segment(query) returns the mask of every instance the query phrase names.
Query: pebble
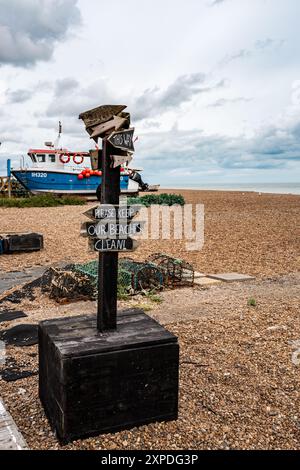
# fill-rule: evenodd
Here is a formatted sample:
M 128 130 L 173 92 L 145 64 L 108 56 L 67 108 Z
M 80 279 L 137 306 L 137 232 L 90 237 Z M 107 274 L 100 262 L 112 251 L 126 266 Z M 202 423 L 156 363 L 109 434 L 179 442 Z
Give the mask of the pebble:
M 258 281 L 253 287 L 258 306 L 248 314 L 247 302 L 252 293 L 247 285 L 220 286 L 201 291 L 196 310 L 197 318 L 185 318 L 186 312 L 182 305 L 190 307 L 191 290 L 175 290 L 165 294 L 179 318 L 173 317 L 167 328 L 179 336 L 181 357 L 191 358 L 191 362 L 209 364 L 209 368 L 192 365 L 180 369 L 180 405 L 178 422 L 156 423 L 129 431 L 79 440 L 66 446 L 60 446 L 45 417 L 38 395 L 38 377 L 32 377 L 13 383 L 0 382 L 1 396 L 30 447 L 37 450 L 80 449 L 179 449 L 294 449 L 300 450 L 299 430 L 300 376 L 298 369 L 292 362 L 292 355 L 300 346 L 299 288 L 298 263 L 298 242 L 294 235 L 300 214 L 299 197 L 247 194 L 244 198 L 237 193 L 188 192 L 184 194 L 189 202 L 203 201 L 206 206 L 206 243 L 202 252 L 185 252 L 183 244 L 171 241 L 157 241 L 143 242 L 133 257 L 143 259 L 155 251 L 163 251 L 188 259 L 198 271 L 212 272 L 239 271 L 258 276 Z M 43 253 L 2 258 L 4 269 L 22 268 L 31 264 L 59 261 L 76 253 L 80 253 L 78 261 L 85 261 L 95 256 L 87 252 L 86 240 L 80 238 L 73 228 L 83 220 L 84 208 L 68 207 L 24 210 L 24 218 L 17 217 L 18 210 L 5 210 L 6 230 L 25 228 L 39 232 L 41 220 L 45 223 L 43 230 L 46 248 Z M 26 353 L 37 353 L 36 346 L 25 350 L 10 347 L 6 353 L 19 364 L 23 361 L 34 371 L 37 367 L 38 357 L 28 357 Z M 35 319 L 47 318 L 47 298 L 40 298 L 40 314 Z M 62 228 L 71 236 L 56 244 Z M 264 296 L 266 286 L 273 295 Z M 32 311 L 32 302 L 28 302 L 28 312 Z M 161 311 L 169 306 L 164 302 Z M 19 394 L 20 387 L 27 391 Z M 276 329 L 280 325 L 289 327 Z M 202 305 L 201 298 L 207 302 Z

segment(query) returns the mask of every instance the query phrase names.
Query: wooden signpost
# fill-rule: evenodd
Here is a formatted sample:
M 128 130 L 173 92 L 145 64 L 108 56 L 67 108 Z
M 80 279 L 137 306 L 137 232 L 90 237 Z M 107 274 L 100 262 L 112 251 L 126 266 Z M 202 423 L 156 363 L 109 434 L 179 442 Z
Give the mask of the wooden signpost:
M 141 233 L 145 224 L 146 223 L 140 222 L 135 222 L 127 223 L 130 221 L 122 222 L 123 221 L 115 222 L 108 221 L 105 219 L 100 222 L 86 222 L 82 227 L 82 232 L 85 232 L 87 236 L 91 238 L 104 239 L 125 239 L 131 236 L 137 235 Z
M 98 298 L 97 315 L 86 315 L 42 322 L 39 326 L 39 395 L 51 424 L 63 444 L 72 440 L 105 432 L 113 432 L 158 421 L 177 420 L 178 408 L 179 348 L 177 338 L 140 310 L 130 309 L 117 313 L 118 253 L 132 251 L 137 247 L 137 241 L 131 237 L 142 232 L 145 223 L 134 220 L 140 207 L 119 205 L 120 185 L 120 161 L 134 151 L 133 140 L 134 129 L 128 129 L 131 118 L 128 114 L 121 130 L 108 135 L 115 116 L 125 117 L 124 106 L 103 106 L 81 114 L 89 134 L 107 131 L 103 136 L 103 145 L 98 158 L 102 173 L 100 206 L 91 209 L 84 214 L 92 221 L 84 223 L 82 231 L 95 251 L 99 253 Z
M 133 143 L 133 140 L 134 128 L 131 129 L 123 130 L 122 131 L 114 132 L 108 137 L 108 142 L 114 146 L 112 147 L 118 148 L 125 151 L 133 152 L 135 151 Z
M 117 291 L 118 269 L 118 251 L 132 251 L 135 249 L 132 239 L 123 240 L 115 240 L 111 243 L 107 240 L 96 241 L 93 245 L 95 250 L 99 252 L 98 294 L 97 328 L 101 332 L 113 330 L 117 329 Z M 101 212 L 101 207 L 109 205 L 115 206 L 119 205 L 120 187 L 120 170 L 119 166 L 111 165 L 112 158 L 119 149 L 121 159 L 128 156 L 123 154 L 123 151 L 134 151 L 133 142 L 133 137 L 134 129 L 123 129 L 122 131 L 114 132 L 108 137 L 103 137 L 101 170 L 102 172 L 101 195 L 101 205 L 99 209 Z M 112 232 L 115 227 L 111 227 L 111 231 L 106 233 L 105 238 L 117 238 Z M 114 118 L 115 121 L 121 122 L 119 118 Z M 124 125 L 127 120 L 123 120 Z M 101 228 L 105 230 L 103 224 Z M 116 221 L 118 225 L 118 217 Z
M 92 240 L 91 245 L 93 246 L 94 250 L 101 253 L 106 252 L 112 253 L 115 252 L 119 253 L 120 252 L 131 252 L 136 250 L 138 246 L 138 242 L 128 237 L 125 239 L 102 239 Z
M 97 328 L 101 332 L 117 329 L 117 291 L 118 269 L 118 252 L 105 252 L 104 250 L 99 258 L 98 287 L 98 301 Z M 101 204 L 106 205 L 119 205 L 120 185 L 120 169 L 117 167 L 112 169 L 110 163 L 114 148 L 106 138 L 103 139 L 102 160 L 102 172 L 101 195 Z
M 122 156 L 114 155 L 111 156 L 112 162 L 112 167 L 115 168 L 122 165 L 122 164 L 126 163 L 128 164 L 132 161 L 133 157 L 133 156 L 129 154 L 126 156 L 127 155 Z
M 93 127 L 93 132 L 91 136 L 91 138 L 96 138 L 98 141 L 98 137 L 101 137 L 105 135 L 108 131 L 115 130 L 119 130 L 125 124 L 126 120 L 127 119 L 118 116 L 114 116 L 112 120 L 110 120 L 107 122 L 99 125 L 94 128 Z
M 94 128 L 111 120 L 115 116 L 119 115 L 126 109 L 126 105 L 104 105 L 85 112 L 80 114 L 79 118 L 83 120 L 85 124 L 87 132 L 92 135 Z
M 133 205 L 135 206 L 105 205 L 101 205 L 88 210 L 83 214 L 87 217 L 94 221 L 94 220 L 109 219 L 113 220 L 118 219 L 128 219 L 132 220 L 139 212 L 142 206 Z

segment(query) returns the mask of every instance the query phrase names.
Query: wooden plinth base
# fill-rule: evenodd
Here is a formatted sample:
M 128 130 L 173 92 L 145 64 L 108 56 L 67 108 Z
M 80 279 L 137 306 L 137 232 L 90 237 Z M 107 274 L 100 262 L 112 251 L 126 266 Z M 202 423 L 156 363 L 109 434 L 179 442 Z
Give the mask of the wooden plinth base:
M 140 310 L 128 310 L 118 314 L 118 327 L 116 331 L 100 334 L 96 328 L 96 316 L 84 316 L 60 319 L 42 322 L 39 327 L 39 358 L 40 364 L 39 389 L 40 397 L 52 427 L 56 432 L 61 442 L 65 443 L 75 439 L 129 428 L 158 421 L 176 420 L 178 413 L 178 387 L 179 349 L 177 338 Z

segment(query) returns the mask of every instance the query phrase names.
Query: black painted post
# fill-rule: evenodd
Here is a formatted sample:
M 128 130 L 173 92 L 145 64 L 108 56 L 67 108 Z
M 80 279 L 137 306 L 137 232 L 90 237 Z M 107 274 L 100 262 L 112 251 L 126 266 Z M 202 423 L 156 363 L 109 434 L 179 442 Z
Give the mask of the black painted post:
M 118 269 L 118 252 L 112 252 L 110 253 L 99 253 L 99 260 L 98 293 L 98 304 L 97 327 L 100 332 L 117 329 L 117 291 Z M 120 192 L 120 167 L 115 168 L 111 168 L 111 156 L 114 149 L 105 137 L 103 140 L 102 159 L 102 172 L 101 195 L 101 204 L 107 204 L 118 205 Z

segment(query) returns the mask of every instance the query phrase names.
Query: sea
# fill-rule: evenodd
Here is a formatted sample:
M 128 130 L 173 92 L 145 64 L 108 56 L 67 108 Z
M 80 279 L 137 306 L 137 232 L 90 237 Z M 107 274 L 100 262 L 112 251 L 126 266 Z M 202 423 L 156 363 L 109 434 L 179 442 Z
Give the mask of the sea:
M 227 191 L 251 192 L 264 193 L 283 194 L 287 194 L 300 195 L 300 183 L 229 183 L 227 184 L 202 184 L 190 186 L 183 185 L 179 186 L 175 186 L 173 185 L 168 187 L 164 185 L 161 186 L 166 189 L 206 190 Z

